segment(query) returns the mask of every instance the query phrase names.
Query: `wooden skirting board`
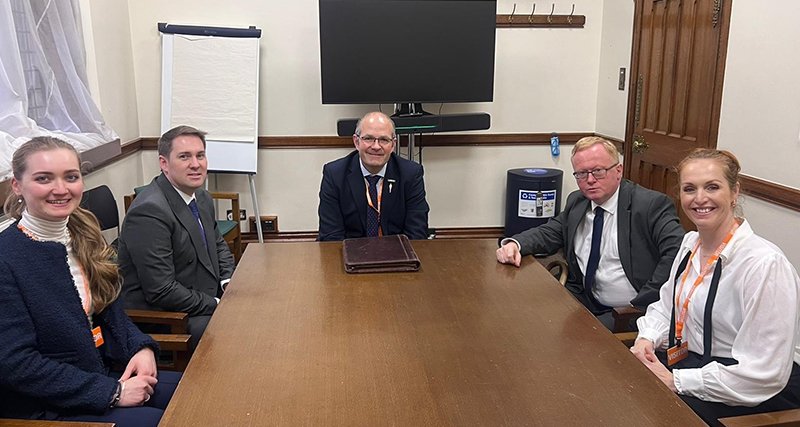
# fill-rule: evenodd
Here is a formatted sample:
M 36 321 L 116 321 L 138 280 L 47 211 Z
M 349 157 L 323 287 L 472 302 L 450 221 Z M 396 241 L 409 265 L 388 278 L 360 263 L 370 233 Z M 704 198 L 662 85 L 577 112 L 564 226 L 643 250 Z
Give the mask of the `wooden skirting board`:
M 479 227 L 461 228 L 454 227 L 450 228 L 437 228 L 435 234 L 435 239 L 462 239 L 485 238 L 499 238 L 503 236 L 504 231 L 504 227 Z M 318 231 L 304 231 L 300 232 L 288 232 L 264 233 L 264 243 L 290 242 L 300 242 L 315 241 L 318 235 Z M 252 243 L 258 243 L 257 232 L 242 232 L 242 238 L 243 246 Z

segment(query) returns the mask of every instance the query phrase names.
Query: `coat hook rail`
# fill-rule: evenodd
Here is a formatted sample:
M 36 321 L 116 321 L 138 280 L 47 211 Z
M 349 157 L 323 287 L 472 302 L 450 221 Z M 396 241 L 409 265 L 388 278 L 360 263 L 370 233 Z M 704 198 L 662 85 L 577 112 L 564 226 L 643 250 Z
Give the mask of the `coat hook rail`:
M 586 15 L 575 15 L 575 5 L 573 4 L 570 14 L 555 14 L 556 5 L 553 2 L 550 13 L 535 15 L 536 3 L 532 3 L 532 10 L 530 15 L 516 15 L 516 4 L 514 2 L 511 14 L 498 14 L 496 17 L 496 24 L 497 28 L 581 28 L 585 27 Z

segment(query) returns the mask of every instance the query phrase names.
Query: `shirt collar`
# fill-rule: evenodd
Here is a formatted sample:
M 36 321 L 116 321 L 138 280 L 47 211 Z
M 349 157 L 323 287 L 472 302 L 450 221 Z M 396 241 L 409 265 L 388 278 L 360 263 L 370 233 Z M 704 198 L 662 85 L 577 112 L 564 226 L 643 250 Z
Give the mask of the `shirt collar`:
M 732 253 L 738 245 L 739 242 L 744 240 L 753 234 L 754 234 L 752 229 L 749 225 L 746 220 L 742 219 L 742 222 L 732 237 L 730 242 L 726 245 L 725 249 L 721 252 L 720 257 L 724 262 L 730 257 Z
M 366 177 L 372 175 L 376 175 L 381 177 L 382 179 L 385 175 L 388 163 L 384 164 L 381 170 L 376 174 L 374 174 L 368 171 L 365 167 L 360 157 L 359 158 L 359 162 L 362 173 L 363 176 Z
M 183 192 L 179 189 L 173 185 L 172 185 L 179 195 L 182 198 L 186 205 L 187 205 L 193 200 L 195 200 L 195 194 L 189 195 Z
M 738 245 L 742 241 L 754 234 L 753 230 L 746 219 L 742 219 L 742 223 L 734 234 L 729 242 L 720 254 L 721 261 L 726 262 Z M 688 233 L 682 244 L 680 254 L 684 254 L 694 250 L 699 239 L 699 235 L 696 231 Z
M 620 187 L 618 186 L 616 190 L 612 196 L 604 203 L 602 205 L 598 205 L 598 204 L 591 200 L 591 205 L 593 211 L 599 206 L 606 212 L 611 214 L 615 214 L 618 206 L 618 203 Z

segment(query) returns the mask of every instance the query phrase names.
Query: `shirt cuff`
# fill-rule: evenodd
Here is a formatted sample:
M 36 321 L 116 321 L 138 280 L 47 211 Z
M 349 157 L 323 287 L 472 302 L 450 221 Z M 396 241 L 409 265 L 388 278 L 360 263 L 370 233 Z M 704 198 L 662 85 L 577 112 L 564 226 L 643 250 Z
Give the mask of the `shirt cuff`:
M 674 383 L 678 394 L 695 397 L 702 400 L 707 400 L 707 396 L 704 392 L 702 373 L 702 369 L 676 369 L 672 371 L 674 379 Z
M 223 292 L 226 290 L 226 286 L 230 281 L 232 279 L 228 278 L 230 279 L 225 279 L 221 281 L 220 282 L 221 288 Z
M 640 329 L 636 339 L 646 339 L 654 343 L 654 348 L 657 349 L 659 348 L 661 333 L 657 330 L 653 328 L 649 328 L 643 327 L 638 321 L 636 326 Z
M 521 246 L 519 242 L 515 239 L 511 238 L 505 238 L 501 240 L 500 245 L 501 247 L 506 244 L 510 242 L 514 242 L 517 246 L 519 251 L 520 249 L 521 251 Z

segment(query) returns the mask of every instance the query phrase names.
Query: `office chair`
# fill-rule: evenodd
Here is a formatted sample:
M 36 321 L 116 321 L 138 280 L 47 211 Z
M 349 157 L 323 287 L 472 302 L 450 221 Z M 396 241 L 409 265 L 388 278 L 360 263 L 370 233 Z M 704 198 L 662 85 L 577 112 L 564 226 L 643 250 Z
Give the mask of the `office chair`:
M 101 230 L 104 231 L 114 228 L 117 230 L 117 238 L 112 242 L 108 244 L 116 250 L 118 246 L 119 228 L 120 223 L 117 205 L 114 197 L 110 189 L 105 184 L 101 186 L 85 191 L 82 198 L 81 207 L 88 210 L 93 213 L 98 220 Z

